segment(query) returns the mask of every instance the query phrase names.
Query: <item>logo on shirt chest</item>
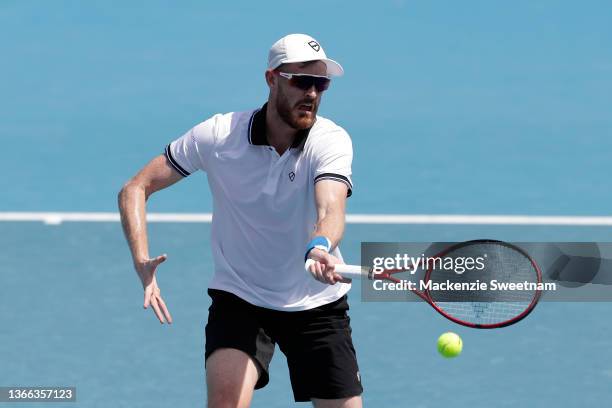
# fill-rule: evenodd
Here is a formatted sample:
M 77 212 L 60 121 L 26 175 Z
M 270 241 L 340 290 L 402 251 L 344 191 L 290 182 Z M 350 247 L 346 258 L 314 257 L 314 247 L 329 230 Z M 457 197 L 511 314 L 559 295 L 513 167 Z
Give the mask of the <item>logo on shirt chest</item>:
M 292 171 L 288 173 L 288 176 L 291 182 L 293 182 L 295 178 L 295 173 Z

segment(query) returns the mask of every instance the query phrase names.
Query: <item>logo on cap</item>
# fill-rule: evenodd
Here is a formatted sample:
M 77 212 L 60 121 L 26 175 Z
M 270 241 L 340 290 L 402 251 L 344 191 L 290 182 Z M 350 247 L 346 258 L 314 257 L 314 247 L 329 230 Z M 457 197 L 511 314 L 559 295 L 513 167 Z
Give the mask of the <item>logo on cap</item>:
M 313 40 L 313 41 L 308 42 L 308 44 L 314 51 L 318 52 L 320 50 L 320 46 L 317 42 Z

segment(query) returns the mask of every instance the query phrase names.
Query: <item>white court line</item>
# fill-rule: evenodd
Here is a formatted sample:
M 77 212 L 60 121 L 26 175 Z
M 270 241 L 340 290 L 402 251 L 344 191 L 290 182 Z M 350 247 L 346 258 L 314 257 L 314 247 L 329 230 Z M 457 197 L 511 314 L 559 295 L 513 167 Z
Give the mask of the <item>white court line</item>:
M 474 225 L 547 225 L 570 226 L 612 226 L 612 216 L 548 216 L 526 215 L 438 215 L 416 214 L 347 214 L 347 223 L 356 224 L 451 224 Z M 120 222 L 119 213 L 105 212 L 0 212 L 0 222 L 41 222 L 52 225 L 56 225 L 65 222 Z M 149 213 L 147 217 L 148 221 L 153 222 L 188 223 L 210 223 L 212 219 L 212 213 Z

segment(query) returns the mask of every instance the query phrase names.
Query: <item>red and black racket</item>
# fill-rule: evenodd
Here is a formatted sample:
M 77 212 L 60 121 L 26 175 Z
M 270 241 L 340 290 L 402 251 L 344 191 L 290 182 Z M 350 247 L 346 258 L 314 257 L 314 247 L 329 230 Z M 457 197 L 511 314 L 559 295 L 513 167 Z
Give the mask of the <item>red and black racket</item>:
M 443 316 L 456 323 L 473 328 L 487 329 L 504 327 L 516 323 L 526 317 L 535 307 L 541 296 L 542 273 L 538 265 L 523 249 L 505 242 L 488 240 L 475 240 L 452 245 L 434 257 L 428 257 L 428 265 L 424 268 L 423 290 L 411 289 L 414 293 L 428 303 Z M 371 280 L 385 280 L 397 283 L 403 282 L 394 275 L 409 271 L 395 269 L 385 270 L 380 273 L 374 273 L 372 268 L 340 264 L 335 266 L 335 271 L 345 277 L 350 278 L 364 277 Z M 446 260 L 471 257 L 473 258 L 486 256 L 483 269 L 466 271 L 459 273 L 439 267 L 440 263 L 431 260 L 438 258 Z M 433 290 L 426 285 L 427 282 L 445 284 L 463 283 L 464 288 L 475 282 L 490 282 L 494 280 L 498 283 L 495 290 Z M 527 289 L 516 291 L 517 284 Z

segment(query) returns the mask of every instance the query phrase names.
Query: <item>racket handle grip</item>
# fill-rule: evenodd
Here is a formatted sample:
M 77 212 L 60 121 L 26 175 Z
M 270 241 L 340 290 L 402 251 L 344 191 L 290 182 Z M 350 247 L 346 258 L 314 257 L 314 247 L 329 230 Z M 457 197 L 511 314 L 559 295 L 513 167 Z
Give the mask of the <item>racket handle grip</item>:
M 369 269 L 361 266 L 356 265 L 336 264 L 334 267 L 335 271 L 344 277 L 349 278 L 353 278 L 368 277 Z
M 368 277 L 369 269 L 361 266 L 356 265 L 336 264 L 334 266 L 334 270 L 341 275 L 346 278 L 353 278 Z M 309 272 L 309 267 L 315 262 L 313 259 L 307 259 L 305 265 L 305 269 Z

